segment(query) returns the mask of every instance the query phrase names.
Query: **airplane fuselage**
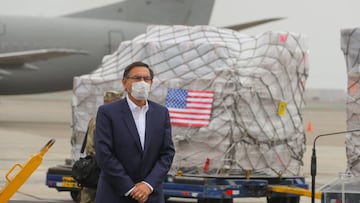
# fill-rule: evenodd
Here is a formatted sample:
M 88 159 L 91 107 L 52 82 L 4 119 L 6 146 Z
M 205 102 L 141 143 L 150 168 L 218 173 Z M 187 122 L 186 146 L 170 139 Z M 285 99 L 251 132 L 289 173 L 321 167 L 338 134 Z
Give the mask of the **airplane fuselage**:
M 48 59 L 49 60 L 32 61 L 20 64 L 9 64 L 0 62 L 0 95 L 26 94 L 56 91 L 71 89 L 73 77 L 88 73 L 96 69 L 101 62 L 103 56 L 113 52 L 118 46 L 121 41 L 128 40 L 144 32 L 146 28 L 145 24 L 120 21 L 102 20 L 74 18 L 46 18 L 30 17 L 0 16 L 0 54 L 20 52 L 30 50 L 53 49 L 66 49 L 81 50 L 88 53 L 84 55 L 78 54 Z

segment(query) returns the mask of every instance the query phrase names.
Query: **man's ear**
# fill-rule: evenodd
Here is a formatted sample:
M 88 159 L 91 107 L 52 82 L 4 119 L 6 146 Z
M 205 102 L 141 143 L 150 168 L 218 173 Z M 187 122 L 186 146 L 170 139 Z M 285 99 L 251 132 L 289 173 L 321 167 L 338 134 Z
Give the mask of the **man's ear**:
M 124 77 L 122 80 L 122 84 L 124 88 L 125 91 L 127 91 L 126 86 L 126 79 Z

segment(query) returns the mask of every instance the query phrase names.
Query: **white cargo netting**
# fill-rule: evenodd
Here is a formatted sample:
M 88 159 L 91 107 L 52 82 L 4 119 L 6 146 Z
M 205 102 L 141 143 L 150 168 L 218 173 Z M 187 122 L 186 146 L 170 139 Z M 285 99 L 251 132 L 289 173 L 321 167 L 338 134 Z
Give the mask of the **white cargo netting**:
M 352 130 L 360 129 L 360 94 L 359 90 L 360 86 L 360 65 L 359 67 L 360 61 L 359 57 L 360 55 L 360 28 L 355 28 L 353 29 L 345 29 L 341 31 L 341 48 L 344 54 L 346 62 L 347 70 L 348 81 L 347 96 L 347 129 Z M 348 169 L 353 175 L 358 176 L 360 175 L 360 132 L 353 132 L 347 134 L 345 142 L 346 144 L 346 153 L 348 165 Z
M 142 61 L 149 64 L 154 71 L 155 76 L 150 99 L 164 105 L 168 91 L 172 89 L 186 91 L 190 90 L 212 92 L 213 99 L 208 127 L 181 126 L 173 125 L 172 129 L 176 152 L 172 169 L 173 173 L 180 169 L 185 173 L 218 175 L 241 174 L 250 169 L 253 173 L 276 176 L 297 176 L 300 172 L 305 146 L 305 135 L 302 122 L 303 96 L 305 83 L 308 75 L 308 49 L 305 36 L 299 34 L 286 32 L 268 32 L 255 36 L 248 36 L 235 31 L 207 26 L 150 26 L 145 33 L 129 41 L 122 42 L 116 52 L 103 58 L 101 66 L 94 73 L 74 78 L 73 115 L 74 124 L 73 147 L 75 152 L 81 144 L 88 120 L 95 114 L 97 106 L 101 104 L 103 92 L 107 90 L 122 90 L 121 81 L 124 68 L 133 61 Z

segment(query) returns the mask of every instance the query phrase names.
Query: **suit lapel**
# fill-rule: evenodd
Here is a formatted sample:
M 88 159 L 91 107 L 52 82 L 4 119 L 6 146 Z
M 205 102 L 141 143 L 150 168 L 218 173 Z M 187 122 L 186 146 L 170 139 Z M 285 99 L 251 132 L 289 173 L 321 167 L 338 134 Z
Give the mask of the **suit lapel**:
M 154 112 L 151 103 L 152 102 L 148 102 L 149 106 L 149 108 L 146 114 L 146 120 L 145 133 L 145 137 L 144 150 L 148 150 L 150 146 L 150 142 L 152 134 L 152 130 L 151 119 L 152 119 L 155 117 L 153 116 Z
M 126 100 L 126 99 L 123 100 L 125 101 L 124 104 L 125 104 L 122 109 L 124 113 L 125 116 L 123 118 L 133 139 L 135 140 L 137 148 L 140 150 L 138 151 L 142 151 L 142 149 L 139 136 L 134 119 L 132 115 L 132 113 L 128 104 Z

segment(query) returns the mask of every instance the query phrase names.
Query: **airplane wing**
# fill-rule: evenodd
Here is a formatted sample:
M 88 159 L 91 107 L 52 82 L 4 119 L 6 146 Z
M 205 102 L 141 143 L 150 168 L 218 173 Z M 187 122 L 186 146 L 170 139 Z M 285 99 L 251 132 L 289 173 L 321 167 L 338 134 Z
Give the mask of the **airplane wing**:
M 225 28 L 234 30 L 238 31 L 243 30 L 245 29 L 254 27 L 260 25 L 271 22 L 286 19 L 281 17 L 280 17 L 278 18 L 269 18 L 257 20 L 244 23 L 235 25 L 227 26 L 223 27 Z
M 215 0 L 189 0 L 185 1 L 173 0 L 136 0 L 128 0 L 124 1 L 120 1 L 97 8 L 95 8 L 66 15 L 66 17 L 89 18 L 111 20 L 119 20 L 145 23 L 152 24 L 161 24 L 172 25 L 176 24 L 191 25 L 197 25 L 208 24 L 210 19 L 215 2 Z
M 88 55 L 89 53 L 85 51 L 81 50 L 67 49 L 41 49 L 37 50 L 32 50 L 15 52 L 5 53 L 0 53 L 0 66 L 5 65 L 15 65 L 13 66 L 24 64 L 26 63 L 39 61 L 44 60 L 48 60 L 48 59 L 60 57 L 72 55 Z

